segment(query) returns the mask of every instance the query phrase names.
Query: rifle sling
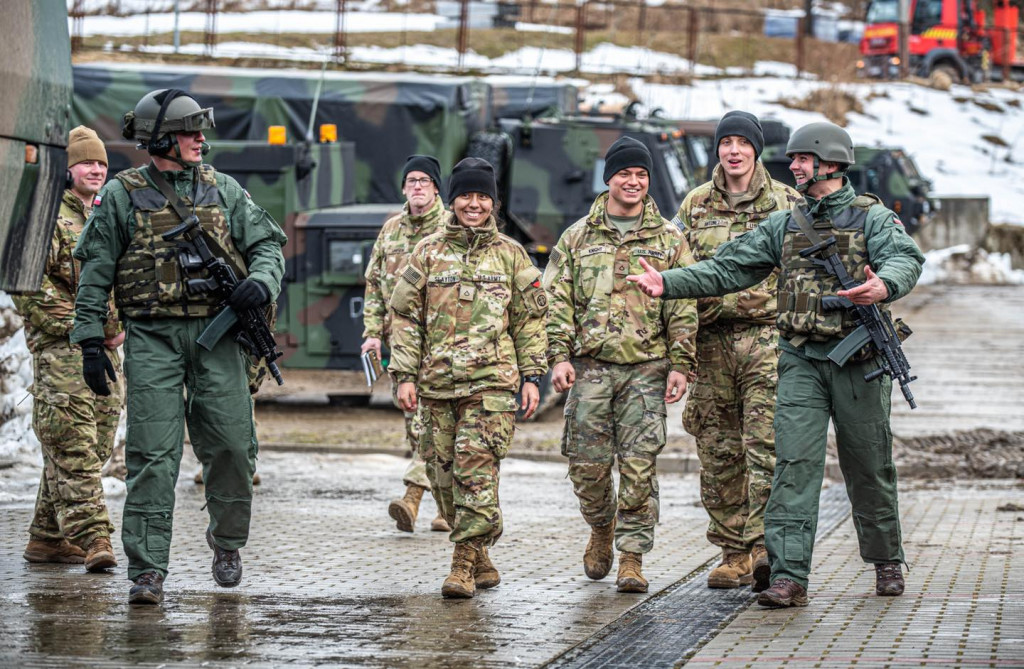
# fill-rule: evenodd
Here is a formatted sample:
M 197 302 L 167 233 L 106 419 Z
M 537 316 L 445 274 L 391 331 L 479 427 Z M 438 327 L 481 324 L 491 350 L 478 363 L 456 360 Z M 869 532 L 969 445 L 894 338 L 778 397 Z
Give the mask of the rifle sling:
M 151 179 L 156 187 L 164 196 L 182 222 L 186 221 L 191 215 L 187 206 L 180 198 L 171 185 L 152 161 L 150 160 L 148 172 Z M 216 239 L 210 236 L 199 221 L 199 229 L 212 253 L 214 255 L 223 260 L 233 269 L 240 280 L 248 275 L 247 268 L 236 263 Z M 199 172 L 196 167 L 193 174 L 193 194 L 192 199 L 194 203 L 198 197 L 199 177 Z
M 791 209 L 792 217 L 800 229 L 811 242 L 812 245 L 822 244 L 823 240 L 813 228 L 811 224 L 798 206 Z

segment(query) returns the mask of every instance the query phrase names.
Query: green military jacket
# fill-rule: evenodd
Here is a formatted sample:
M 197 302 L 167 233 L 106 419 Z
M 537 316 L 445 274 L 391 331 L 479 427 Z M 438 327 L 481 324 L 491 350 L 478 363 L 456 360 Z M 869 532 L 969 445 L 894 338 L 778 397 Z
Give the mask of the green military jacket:
M 790 211 L 776 212 L 752 231 L 719 247 L 714 257 L 686 268 L 671 270 L 663 273 L 665 291 L 663 297 L 668 300 L 723 295 L 756 285 L 774 270 L 783 266 L 784 247 L 793 247 L 792 236 L 804 236 L 792 221 Z M 878 205 L 869 208 L 863 231 L 868 261 L 875 272 L 885 283 L 889 292 L 886 302 L 895 301 L 910 292 L 921 274 L 924 256 L 892 211 Z M 811 216 L 834 218 L 853 204 L 856 195 L 848 180 L 844 176 L 842 188 L 820 200 L 805 197 Z M 835 336 L 819 341 L 808 341 L 797 347 L 787 340 L 794 335 L 779 322 L 781 349 L 822 361 L 842 337 Z
M 100 324 L 107 297 L 115 283 L 118 261 L 125 252 L 135 232 L 136 218 L 131 199 L 124 185 L 116 178 L 103 187 L 74 252 L 74 257 L 83 262 L 72 341 L 77 342 L 102 335 Z M 279 226 L 265 210 L 252 201 L 248 193 L 230 176 L 216 172 L 215 176 L 219 197 L 219 206 L 227 220 L 232 243 L 245 260 L 250 278 L 257 280 L 267 287 L 273 301 L 279 293 L 285 265 L 282 250 L 287 238 Z M 161 172 L 180 197 L 189 198 L 193 191 L 193 169 Z M 146 165 L 137 172 L 152 184 L 149 174 L 150 167 Z
M 45 267 L 41 286 L 38 292 L 12 297 L 26 324 L 26 338 L 29 349 L 35 354 L 54 344 L 68 346 L 75 313 L 75 298 L 81 273 L 80 263 L 73 258 L 72 253 L 81 234 L 90 209 L 70 188 L 64 191 Z M 120 331 L 120 325 L 108 301 L 101 323 L 103 338 L 111 338 Z
M 688 245 L 680 230 L 660 216 L 653 198 L 647 195 L 640 225 L 624 234 L 607 222 L 606 211 L 608 193 L 602 193 L 595 201 L 589 214 L 564 231 L 552 253 L 542 281 L 550 302 L 547 328 L 548 340 L 548 361 L 551 366 L 575 357 L 588 357 L 615 364 L 633 364 L 669 357 L 673 370 L 686 374 L 695 367 L 696 305 L 691 301 L 667 301 L 646 296 L 626 281 L 626 275 L 644 273 L 639 261 L 642 257 L 658 270 L 687 266 L 693 262 Z
M 390 307 L 392 314 L 390 372 L 398 383 L 416 381 L 421 396 L 438 399 L 465 397 L 483 391 L 519 391 L 521 375 L 541 375 L 547 371 L 544 320 L 548 302 L 540 284 L 540 274 L 518 242 L 498 232 L 494 217 L 479 228 L 467 228 L 458 223 L 453 214 L 447 214 L 443 230 L 425 238 L 414 248 L 391 296 Z
M 413 216 L 409 214 L 409 203 L 405 204 L 403 212 L 387 220 L 382 228 L 375 243 L 365 274 L 366 283 L 363 316 L 364 327 L 363 339 L 374 337 L 387 342 L 390 325 L 388 306 L 394 288 L 411 252 L 419 241 L 442 228 L 445 210 L 441 197 L 436 197 L 430 209 L 421 215 Z
M 714 168 L 712 180 L 692 190 L 683 201 L 673 222 L 684 232 L 695 261 L 699 261 L 714 257 L 716 250 L 725 242 L 738 237 L 755 228 L 774 211 L 790 209 L 803 200 L 795 189 L 773 180 L 758 160 L 745 197 L 734 206 L 729 205 L 724 170 L 720 164 Z M 707 326 L 717 321 L 744 322 L 761 325 L 774 323 L 776 315 L 777 272 L 773 272 L 759 284 L 748 289 L 720 297 L 699 298 L 697 302 L 700 326 Z

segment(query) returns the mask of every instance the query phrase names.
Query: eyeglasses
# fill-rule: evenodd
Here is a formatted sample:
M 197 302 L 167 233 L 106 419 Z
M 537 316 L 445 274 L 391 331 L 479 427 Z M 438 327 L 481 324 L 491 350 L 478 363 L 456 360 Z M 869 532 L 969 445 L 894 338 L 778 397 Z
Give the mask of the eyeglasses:
M 405 185 L 408 187 L 414 187 L 416 186 L 425 187 L 429 185 L 433 182 L 431 178 L 427 177 L 422 178 L 409 178 L 405 180 Z

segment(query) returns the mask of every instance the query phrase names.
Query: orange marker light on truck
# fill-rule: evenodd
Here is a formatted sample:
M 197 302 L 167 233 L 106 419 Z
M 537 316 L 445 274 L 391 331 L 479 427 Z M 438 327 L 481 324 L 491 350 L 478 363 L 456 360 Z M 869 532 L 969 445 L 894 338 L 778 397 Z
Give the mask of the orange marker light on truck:
M 283 145 L 287 143 L 287 135 L 285 126 L 276 125 L 268 127 L 268 144 L 273 145 Z
M 319 130 L 319 139 L 320 143 L 333 143 L 338 141 L 337 126 L 334 124 L 321 124 Z

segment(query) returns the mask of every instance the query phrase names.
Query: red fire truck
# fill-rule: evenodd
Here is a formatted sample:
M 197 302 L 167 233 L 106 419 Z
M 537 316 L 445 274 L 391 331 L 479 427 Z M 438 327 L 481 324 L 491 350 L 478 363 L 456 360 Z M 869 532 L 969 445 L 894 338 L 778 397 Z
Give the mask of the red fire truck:
M 910 12 L 908 47 L 909 53 L 908 72 L 925 78 L 936 71 L 944 71 L 956 82 L 978 82 L 989 79 L 1001 80 L 1008 77 L 1017 80 L 1024 80 L 1024 60 L 1017 50 L 1020 37 L 1019 8 L 1010 5 L 1009 0 L 995 0 L 990 22 L 975 0 L 908 0 Z M 860 44 L 861 59 L 857 63 L 858 75 L 873 78 L 898 78 L 900 69 L 898 0 L 876 0 L 869 3 L 864 31 Z

